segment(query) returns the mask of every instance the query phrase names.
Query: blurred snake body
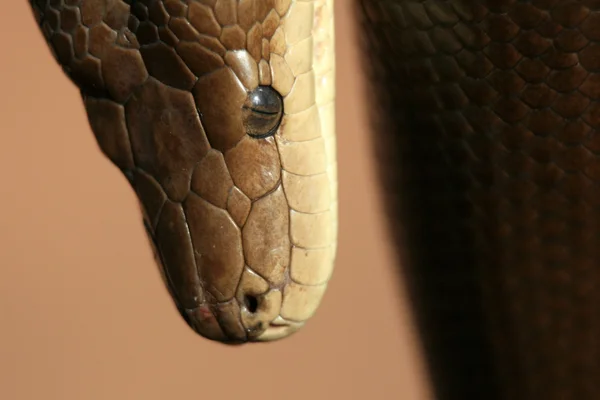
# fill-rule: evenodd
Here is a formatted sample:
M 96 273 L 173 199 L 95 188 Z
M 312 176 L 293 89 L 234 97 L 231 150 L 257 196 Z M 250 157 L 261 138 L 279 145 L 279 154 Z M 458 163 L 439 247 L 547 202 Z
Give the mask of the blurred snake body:
M 298 330 L 317 310 L 332 273 L 336 249 L 337 225 L 337 182 L 334 119 L 334 55 L 333 0 L 30 0 L 34 13 L 56 59 L 81 91 L 91 127 L 103 153 L 126 175 L 140 202 L 145 224 L 164 280 L 181 315 L 196 332 L 209 339 L 227 343 L 267 341 L 283 338 Z

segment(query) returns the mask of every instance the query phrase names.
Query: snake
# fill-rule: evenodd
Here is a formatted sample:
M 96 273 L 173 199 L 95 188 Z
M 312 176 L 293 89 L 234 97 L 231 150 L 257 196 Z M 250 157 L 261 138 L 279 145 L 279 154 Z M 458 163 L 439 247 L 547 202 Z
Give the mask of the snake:
M 424 355 L 436 399 L 535 400 L 600 399 L 600 385 L 600 133 L 600 2 L 593 0 L 465 0 L 434 1 L 398 0 L 361 0 L 356 2 L 362 60 L 370 88 L 371 118 L 377 137 L 373 142 L 373 155 L 378 161 L 389 229 L 405 274 Z
M 209 340 L 230 344 L 271 341 L 284 338 L 299 330 L 317 310 L 333 271 L 337 239 L 337 183 L 334 106 L 333 1 L 241 0 L 36 0 L 30 2 L 36 20 L 54 57 L 81 94 L 89 124 L 102 153 L 123 173 L 139 200 L 142 219 L 162 277 L 179 313 L 193 330 Z
M 368 86 L 366 98 L 374 134 L 372 141 L 387 212 L 388 228 L 405 274 L 436 399 L 526 399 L 600 399 L 600 269 L 600 101 L 600 0 L 352 0 L 358 28 L 356 40 Z M 208 339 L 229 344 L 275 341 L 293 335 L 317 312 L 333 274 L 337 249 L 338 211 L 335 112 L 335 45 L 333 0 L 30 0 L 35 17 L 54 57 L 81 92 L 90 125 L 102 152 L 121 170 L 138 197 L 146 230 L 167 289 L 182 317 L 195 332 Z

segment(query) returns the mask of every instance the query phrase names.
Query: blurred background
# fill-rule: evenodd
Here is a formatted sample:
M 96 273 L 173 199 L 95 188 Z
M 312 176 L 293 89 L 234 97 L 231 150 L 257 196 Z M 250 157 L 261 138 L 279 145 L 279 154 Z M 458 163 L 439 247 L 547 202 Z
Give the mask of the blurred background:
M 379 399 L 425 400 L 430 398 L 402 282 L 398 277 L 392 246 L 388 239 L 369 142 L 375 133 L 369 130 L 361 92 L 368 89 L 361 75 L 350 1 L 337 1 L 338 129 L 340 204 L 339 249 L 335 274 L 319 311 L 301 332 L 280 342 L 230 348 L 198 337 L 189 329 L 174 308 L 153 261 L 134 194 L 119 171 L 102 155 L 90 130 L 78 92 L 55 63 L 35 23 L 27 2 L 23 0 L 1 6 L 4 17 L 0 29 L 0 326 L 0 399 L 23 399 L 196 399 L 364 399 L 372 396 Z

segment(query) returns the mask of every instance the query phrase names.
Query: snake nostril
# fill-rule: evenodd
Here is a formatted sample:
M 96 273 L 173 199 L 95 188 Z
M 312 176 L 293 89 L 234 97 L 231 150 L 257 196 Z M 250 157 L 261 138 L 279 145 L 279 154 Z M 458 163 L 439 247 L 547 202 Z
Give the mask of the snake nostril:
M 258 300 L 256 296 L 250 295 L 245 295 L 244 298 L 244 304 L 246 308 L 250 313 L 254 313 L 257 311 L 258 307 Z

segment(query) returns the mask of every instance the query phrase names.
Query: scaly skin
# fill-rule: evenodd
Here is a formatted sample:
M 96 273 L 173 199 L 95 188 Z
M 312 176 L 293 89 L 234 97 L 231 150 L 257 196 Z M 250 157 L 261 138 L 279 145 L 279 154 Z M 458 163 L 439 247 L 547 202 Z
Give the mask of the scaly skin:
M 166 284 L 179 311 L 191 327 L 202 336 L 226 343 L 275 340 L 293 334 L 317 311 L 333 269 L 337 234 L 337 198 L 334 120 L 333 1 L 326 0 L 31 0 L 35 16 L 58 62 L 81 91 L 91 126 L 102 152 L 125 174 L 140 200 L 145 225 Z M 268 102 L 252 103 L 258 86 L 266 87 Z
M 398 247 L 404 249 L 419 323 L 438 399 L 477 400 L 600 400 L 600 134 L 600 2 L 595 0 L 448 0 L 357 0 L 368 78 L 373 84 L 373 109 L 378 135 L 376 143 L 389 199 L 389 219 L 402 229 L 397 234 Z

